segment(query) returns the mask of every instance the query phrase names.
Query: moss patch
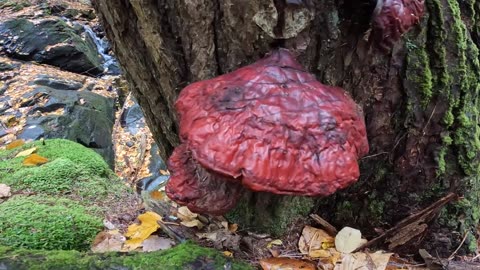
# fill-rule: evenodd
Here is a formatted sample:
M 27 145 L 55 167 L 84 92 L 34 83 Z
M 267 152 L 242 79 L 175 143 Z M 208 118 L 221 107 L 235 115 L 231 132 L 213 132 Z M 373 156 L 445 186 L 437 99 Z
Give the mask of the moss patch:
M 187 242 L 165 251 L 146 253 L 138 253 L 120 254 L 116 253 L 102 254 L 90 254 L 73 251 L 36 251 L 20 249 L 16 250 L 0 246 L 0 263 L 6 265 L 8 269 L 16 269 L 21 270 L 26 269 L 33 270 L 62 269 L 68 265 L 70 269 L 142 269 L 146 270 L 153 269 L 171 270 L 182 269 L 224 269 L 243 270 L 254 269 L 246 264 L 237 262 L 225 257 L 215 250 L 201 247 L 191 243 Z
M 88 249 L 91 240 L 102 227 L 103 216 L 107 213 L 112 217 L 135 207 L 135 195 L 108 167 L 104 160 L 94 151 L 74 142 L 61 139 L 49 140 L 32 142 L 11 150 L 0 151 L 0 183 L 5 183 L 11 187 L 14 194 L 33 193 L 37 196 L 27 197 L 18 194 L 0 204 L 0 244 L 18 247 L 49 249 Z M 18 152 L 37 147 L 37 153 L 49 159 L 47 163 L 39 166 L 25 167 L 22 163 L 25 157 L 15 157 Z
M 19 148 L 7 151 L 0 151 L 0 183 L 4 183 L 12 187 L 14 192 L 22 190 L 51 195 L 69 194 L 67 196 L 81 201 L 86 200 L 91 200 L 95 201 L 106 200 L 109 195 L 116 195 L 129 192 L 127 187 L 115 176 L 106 163 L 96 152 L 72 141 L 60 139 L 54 139 L 41 142 L 35 142 L 27 144 Z M 21 164 L 26 157 L 14 158 L 17 153 L 22 151 L 36 146 L 38 154 L 49 159 L 49 162 L 43 165 L 35 167 L 26 167 Z
M 92 215 L 87 212 L 95 212 L 94 208 L 89 211 L 74 201 L 66 199 L 57 199 L 47 198 L 38 195 L 29 197 L 19 196 L 15 196 L 5 202 L 0 204 L 0 245 L 6 245 L 18 248 L 41 249 L 70 249 L 85 250 L 89 248 L 91 242 L 95 236 L 103 227 L 101 218 Z

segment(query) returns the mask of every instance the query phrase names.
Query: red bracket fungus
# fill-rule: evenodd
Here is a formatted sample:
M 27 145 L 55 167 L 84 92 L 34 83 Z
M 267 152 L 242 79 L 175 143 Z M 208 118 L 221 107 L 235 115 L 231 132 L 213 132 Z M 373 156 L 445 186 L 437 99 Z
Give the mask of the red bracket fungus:
M 377 4 L 373 16 L 373 37 L 376 44 L 381 48 L 387 50 L 391 48 L 401 37 L 405 33 L 409 31 L 413 26 L 419 22 L 424 13 L 425 6 L 424 4 L 424 0 L 377 0 Z
M 311 196 L 326 196 L 355 182 L 359 176 L 358 159 L 369 151 L 362 111 L 343 89 L 324 85 L 317 81 L 313 75 L 305 71 L 288 50 L 280 49 L 255 63 L 219 77 L 194 83 L 182 90 L 175 106 L 179 117 L 181 145 L 176 148 L 168 163 L 171 176 L 166 188 L 167 195 L 179 204 L 186 205 L 193 211 L 217 214 L 223 214 L 234 206 L 244 187 L 252 190 L 281 194 Z

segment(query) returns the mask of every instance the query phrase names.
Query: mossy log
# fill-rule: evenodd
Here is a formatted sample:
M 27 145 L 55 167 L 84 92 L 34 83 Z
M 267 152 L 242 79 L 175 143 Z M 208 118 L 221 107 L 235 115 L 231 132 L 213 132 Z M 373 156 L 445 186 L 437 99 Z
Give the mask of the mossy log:
M 410 214 L 423 208 L 450 191 L 465 198 L 444 209 L 437 220 L 415 238 L 406 250 L 415 251 L 421 246 L 438 250 L 433 253 L 449 256 L 467 233 L 466 247 L 472 252 L 475 248 L 475 227 L 480 217 L 479 196 L 480 135 L 478 106 L 480 85 L 479 42 L 480 3 L 473 0 L 426 0 L 426 13 L 421 22 L 411 31 L 388 53 L 376 50 L 367 42 L 371 18 L 376 1 L 356 0 L 294 1 L 302 4 L 293 11 L 280 10 L 279 1 L 268 0 L 238 1 L 185 1 L 163 0 L 129 1 L 95 0 L 94 4 L 117 56 L 124 69 L 130 87 L 146 115 L 147 122 L 159 146 L 162 157 L 167 159 L 178 142 L 176 118 L 173 105 L 180 90 L 191 82 L 211 78 L 251 63 L 265 55 L 273 47 L 282 46 L 296 52 L 299 61 L 323 83 L 342 87 L 348 91 L 364 110 L 370 146 L 370 155 L 361 160 L 361 178 L 356 185 L 333 196 L 317 200 L 317 213 L 337 226 L 353 226 L 361 229 L 367 236 L 374 237 L 378 228 L 388 229 Z M 305 204 L 289 197 L 266 197 L 262 194 L 252 194 L 235 213 L 238 222 L 250 229 L 261 229 L 269 231 L 278 224 L 286 224 L 304 215 Z M 277 13 L 302 12 L 304 20 L 284 21 L 282 38 L 270 31 L 269 26 L 279 26 L 273 13 Z M 272 231 L 281 234 L 284 230 Z
M 72 270 L 79 269 L 120 269 L 124 270 L 135 269 L 141 269 L 145 270 L 154 269 L 170 270 L 187 269 L 222 269 L 243 270 L 254 269 L 246 264 L 234 261 L 224 256 L 220 253 L 212 249 L 204 248 L 191 243 L 185 243 L 168 250 L 148 253 L 109 253 L 101 254 L 83 253 L 71 250 L 67 251 L 55 251 L 16 249 L 0 246 L 0 269 L 7 270 L 41 270 L 64 269 Z

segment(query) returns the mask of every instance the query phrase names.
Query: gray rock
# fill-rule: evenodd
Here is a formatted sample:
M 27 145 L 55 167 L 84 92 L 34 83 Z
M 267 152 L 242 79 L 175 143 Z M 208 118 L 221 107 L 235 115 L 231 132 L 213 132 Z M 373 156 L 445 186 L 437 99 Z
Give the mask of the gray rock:
M 103 156 L 113 169 L 114 162 L 114 153 L 112 139 L 112 134 L 114 119 L 114 100 L 88 91 L 69 91 L 54 89 L 50 87 L 43 86 L 39 86 L 32 91 L 23 96 L 29 106 L 33 106 L 30 110 L 27 119 L 26 126 L 23 132 L 19 137 L 26 139 L 51 138 L 62 138 L 71 140 L 82 144 L 87 147 L 91 148 Z M 49 99 L 45 104 L 36 104 L 35 97 L 42 96 Z M 64 111 L 63 115 L 49 114 L 39 114 L 36 112 L 48 113 L 59 109 L 63 107 Z
M 77 34 L 73 28 L 68 25 L 61 19 L 46 19 L 36 24 L 29 20 L 24 18 L 16 18 L 4 22 L 0 24 L 0 46 L 1 51 L 14 58 L 25 60 L 33 60 L 42 63 L 53 65 L 72 72 L 94 75 L 98 75 L 103 72 L 102 61 L 101 57 L 98 55 L 96 45 L 90 41 L 83 39 Z
M 59 78 L 46 75 L 39 75 L 38 78 L 33 81 L 33 84 L 50 87 L 51 88 L 61 90 L 77 90 L 83 87 L 83 84 L 80 82 L 72 80 L 61 79 Z
M 122 126 L 123 128 L 127 128 L 128 132 L 134 135 L 138 133 L 139 129 L 145 127 L 145 121 L 143 113 L 140 107 L 136 102 L 135 104 L 125 110 L 122 116 Z

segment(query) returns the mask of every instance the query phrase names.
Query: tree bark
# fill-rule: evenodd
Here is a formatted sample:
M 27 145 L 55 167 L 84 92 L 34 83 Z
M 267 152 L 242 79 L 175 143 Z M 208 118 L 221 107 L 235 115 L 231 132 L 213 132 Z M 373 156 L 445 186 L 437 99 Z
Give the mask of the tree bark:
M 376 1 L 352 0 L 295 1 L 298 5 L 286 6 L 284 1 L 270 0 L 219 0 L 209 1 L 143 0 L 95 0 L 94 4 L 133 92 L 144 112 L 149 126 L 159 146 L 162 157 L 166 159 L 178 143 L 176 118 L 173 104 L 180 90 L 191 82 L 211 78 L 253 62 L 262 57 L 273 47 L 283 46 L 295 52 L 300 62 L 323 83 L 339 86 L 349 91 L 365 113 L 371 154 L 361 160 L 361 177 L 357 184 L 333 196 L 317 200 L 317 211 L 326 219 L 338 226 L 348 225 L 360 228 L 370 236 L 375 236 L 374 229 L 387 229 L 403 218 L 433 202 L 450 191 L 462 195 L 463 199 L 445 208 L 433 224 L 419 234 L 409 247 L 417 248 L 420 243 L 431 248 L 440 247 L 440 253 L 455 249 L 465 234 L 469 233 L 465 246 L 471 249 L 475 246 L 475 228 L 479 218 L 479 159 L 480 141 L 478 100 L 480 69 L 478 48 L 479 42 L 480 2 L 472 0 L 426 0 L 426 14 L 419 25 L 409 33 L 388 53 L 375 50 L 368 41 L 371 17 Z M 269 199 L 270 204 L 254 193 L 255 200 L 271 218 L 267 227 L 275 224 L 274 210 L 266 206 L 278 205 L 278 200 L 283 201 L 282 208 L 288 208 L 288 202 L 293 200 L 304 209 L 309 200 L 286 197 Z M 249 214 L 237 211 L 248 225 L 258 224 L 259 219 L 249 207 Z

